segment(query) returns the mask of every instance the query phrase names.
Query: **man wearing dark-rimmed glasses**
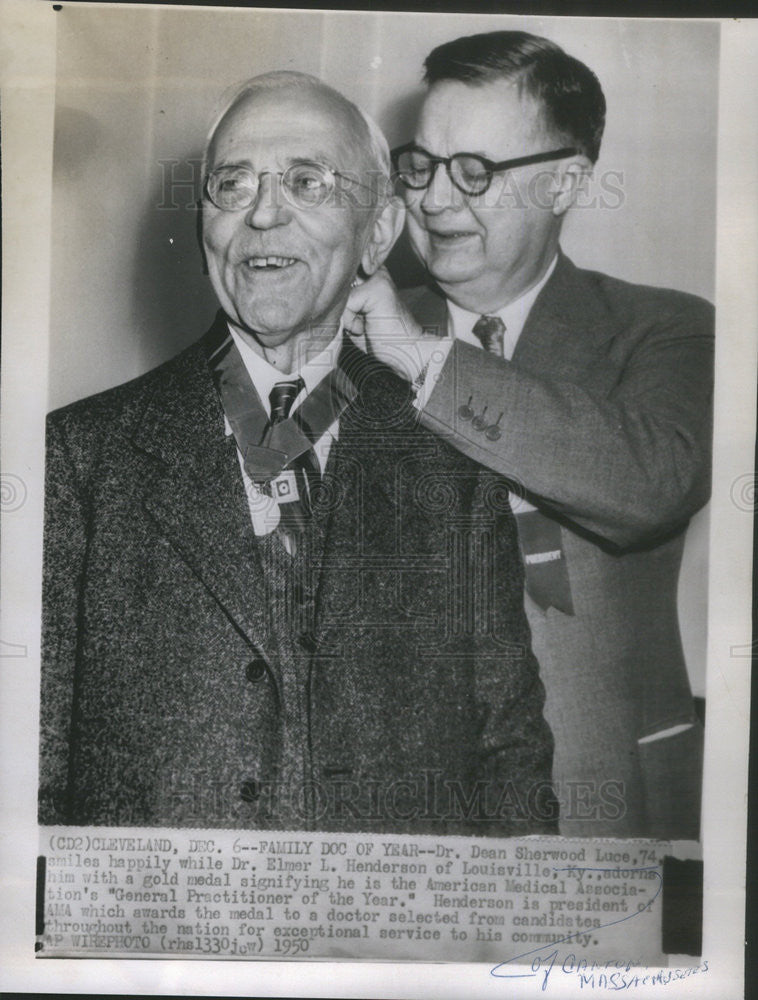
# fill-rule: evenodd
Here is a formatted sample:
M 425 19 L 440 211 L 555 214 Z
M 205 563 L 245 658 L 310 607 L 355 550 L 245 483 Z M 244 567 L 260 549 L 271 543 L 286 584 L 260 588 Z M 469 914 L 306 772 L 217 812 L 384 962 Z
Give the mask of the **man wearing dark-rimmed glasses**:
M 406 204 L 409 241 L 428 271 L 428 284 L 398 297 L 384 269 L 352 292 L 346 317 L 349 328 L 366 333 L 371 349 L 415 385 L 421 421 L 460 450 L 508 478 L 526 566 L 526 606 L 547 695 L 546 713 L 556 738 L 554 777 L 561 806 L 561 831 L 569 835 L 697 837 L 703 733 L 693 707 L 677 621 L 677 584 L 687 520 L 708 500 L 711 439 L 712 309 L 700 299 L 676 292 L 633 285 L 575 267 L 560 250 L 560 232 L 598 157 L 607 108 L 601 87 L 592 70 L 546 39 L 520 32 L 503 31 L 455 39 L 436 48 L 425 61 L 427 89 L 413 140 L 394 151 L 395 173 Z M 399 339 L 385 317 L 401 318 L 406 334 Z
M 397 169 L 397 176 L 406 189 L 413 190 L 427 190 L 433 182 L 437 166 L 444 166 L 452 184 L 460 191 L 468 196 L 480 196 L 485 194 L 489 188 L 495 173 L 502 173 L 517 168 L 573 156 L 580 152 L 579 148 L 572 146 L 512 158 L 496 162 L 477 154 L 460 152 L 448 157 L 435 156 L 414 142 L 397 148 L 391 152 Z
M 225 108 L 210 135 L 203 163 L 202 248 L 221 311 L 203 339 L 142 378 L 52 413 L 48 427 L 39 820 L 43 823 L 474 833 L 500 836 L 555 831 L 555 804 L 550 785 L 552 738 L 542 715 L 544 693 L 529 643 L 516 534 L 500 479 L 420 427 L 407 383 L 344 338 L 341 317 L 356 273 L 371 274 L 382 264 L 402 226 L 402 204 L 390 194 L 390 151 L 376 125 L 338 92 L 301 73 L 272 73 L 249 81 Z M 495 566 L 483 583 L 479 563 Z

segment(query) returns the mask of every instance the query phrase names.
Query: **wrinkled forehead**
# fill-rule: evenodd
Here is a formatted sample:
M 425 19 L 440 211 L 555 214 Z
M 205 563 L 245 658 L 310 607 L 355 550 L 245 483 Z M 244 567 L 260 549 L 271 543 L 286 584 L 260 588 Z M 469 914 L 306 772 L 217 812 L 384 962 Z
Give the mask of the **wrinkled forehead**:
M 245 95 L 230 108 L 220 121 L 209 144 L 207 160 L 209 169 L 227 163 L 251 160 L 256 164 L 267 157 L 275 159 L 279 168 L 296 159 L 314 159 L 340 170 L 360 174 L 367 169 L 364 152 L 368 143 L 367 128 L 361 118 L 347 102 L 342 102 L 328 92 L 295 88 L 254 91 Z

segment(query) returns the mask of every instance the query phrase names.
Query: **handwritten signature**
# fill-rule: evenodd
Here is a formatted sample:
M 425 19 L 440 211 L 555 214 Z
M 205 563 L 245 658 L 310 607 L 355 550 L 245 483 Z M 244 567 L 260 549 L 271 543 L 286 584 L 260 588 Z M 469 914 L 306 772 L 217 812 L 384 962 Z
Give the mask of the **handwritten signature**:
M 557 968 L 563 975 L 576 975 L 580 977 L 582 987 L 596 988 L 595 972 L 606 981 L 597 984 L 602 988 L 620 989 L 631 988 L 632 982 L 627 982 L 625 974 L 642 964 L 625 960 L 601 963 L 578 957 L 570 951 L 559 961 L 559 950 L 554 946 L 576 940 L 584 943 L 585 932 L 577 931 L 550 943 L 551 951 L 547 954 L 548 949 L 543 945 L 510 958 L 491 969 L 491 976 L 498 978 L 527 978 L 542 977 L 541 990 L 546 990 L 552 971 Z M 623 869 L 630 872 L 651 872 L 658 881 L 656 892 L 646 903 L 633 912 L 595 927 L 593 931 L 629 920 L 650 909 L 662 890 L 662 878 L 659 865 L 648 867 Z M 585 872 L 620 872 L 620 868 L 591 868 L 571 866 L 564 868 L 555 868 L 555 872 L 575 872 L 581 881 Z M 529 972 L 502 971 L 523 960 L 532 956 Z M 660 973 L 689 972 L 693 970 L 667 970 Z M 632 977 L 639 980 L 636 985 L 641 985 L 642 977 Z M 649 979 L 651 974 L 645 974 L 644 978 Z

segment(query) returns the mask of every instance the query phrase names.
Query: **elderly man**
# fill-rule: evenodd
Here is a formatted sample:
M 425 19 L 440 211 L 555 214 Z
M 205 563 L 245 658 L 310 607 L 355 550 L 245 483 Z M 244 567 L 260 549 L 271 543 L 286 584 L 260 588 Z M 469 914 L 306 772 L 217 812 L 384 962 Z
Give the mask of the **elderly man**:
M 542 716 L 544 694 L 530 646 L 522 599 L 523 576 L 506 491 L 496 477 L 419 427 L 406 382 L 343 339 L 340 319 L 359 266 L 368 275 L 380 267 L 402 224 L 402 206 L 389 195 L 389 152 L 379 130 L 349 101 L 310 76 L 276 72 L 245 84 L 212 130 L 207 150 L 202 222 L 204 254 L 222 310 L 203 340 L 144 377 L 54 413 L 49 420 L 40 811 L 42 823 L 251 827 L 514 834 L 556 829 L 550 778 L 552 739 Z
M 558 247 L 562 223 L 597 158 L 605 119 L 605 99 L 594 73 L 550 41 L 520 32 L 504 31 L 456 39 L 435 49 L 426 60 L 427 91 L 413 142 L 395 151 L 397 172 L 405 194 L 410 242 L 428 269 L 430 284 L 399 299 L 383 270 L 351 294 L 346 321 L 359 332 L 363 315 L 371 349 L 417 385 L 422 422 L 457 448 L 510 479 L 526 566 L 526 608 L 547 694 L 546 715 L 556 738 L 554 777 L 561 807 L 561 832 L 573 835 L 697 837 L 703 732 L 695 715 L 679 635 L 675 598 L 687 519 L 708 499 L 712 381 L 712 309 L 688 294 L 630 284 L 573 266 Z

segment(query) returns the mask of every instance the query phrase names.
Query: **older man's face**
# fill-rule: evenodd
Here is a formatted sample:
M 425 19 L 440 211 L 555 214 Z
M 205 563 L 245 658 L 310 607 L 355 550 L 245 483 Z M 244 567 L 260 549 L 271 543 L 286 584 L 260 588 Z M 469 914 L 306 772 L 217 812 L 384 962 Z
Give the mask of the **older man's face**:
M 326 203 L 308 208 L 295 207 L 286 198 L 278 175 L 295 162 L 314 161 L 360 179 L 363 160 L 343 109 L 332 106 L 327 97 L 305 91 L 280 90 L 254 93 L 232 109 L 218 128 L 209 151 L 208 171 L 231 165 L 246 166 L 261 175 L 256 201 L 249 208 L 223 212 L 205 197 L 203 204 L 203 240 L 212 285 L 227 315 L 243 329 L 253 332 L 264 347 L 276 347 L 298 333 L 337 326 L 372 226 L 374 214 L 366 204 L 368 192 L 362 187 L 351 193 L 349 182 L 338 181 L 340 187 Z
M 545 191 L 553 164 L 545 163 L 494 174 L 489 191 L 479 196 L 464 195 L 451 182 L 444 168 L 438 167 L 428 190 L 407 190 L 404 195 L 408 211 L 408 231 L 414 248 L 446 295 L 465 308 L 481 312 L 494 311 L 510 301 L 536 279 L 552 257 L 557 224 Z M 502 80 L 474 86 L 455 81 L 443 81 L 432 86 L 425 100 L 414 140 L 431 154 L 445 158 L 459 152 L 476 153 L 496 162 L 553 149 L 556 142 L 543 134 L 541 111 L 531 98 L 521 98 L 514 86 Z

